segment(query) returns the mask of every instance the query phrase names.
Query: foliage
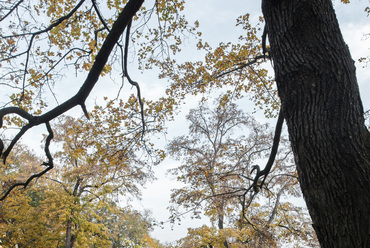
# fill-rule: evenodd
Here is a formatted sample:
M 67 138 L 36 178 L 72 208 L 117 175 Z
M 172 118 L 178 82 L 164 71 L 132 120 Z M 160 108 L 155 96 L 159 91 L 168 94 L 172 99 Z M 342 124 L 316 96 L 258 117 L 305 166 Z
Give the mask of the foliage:
M 151 144 L 141 137 L 141 130 L 135 122 L 141 122 L 140 117 L 134 118 L 139 113 L 133 110 L 139 107 L 134 100 L 132 106 L 126 106 L 121 102 L 117 104 L 109 102 L 105 108 L 97 106 L 91 114 L 91 121 L 69 117 L 60 118 L 55 133 L 55 140 L 60 151 L 55 154 L 58 164 L 47 177 L 41 179 L 25 190 L 13 192 L 1 206 L 2 219 L 0 233 L 5 234 L 1 239 L 2 244 L 23 245 L 27 242 L 31 245 L 37 247 L 52 247 L 56 246 L 75 247 L 106 247 L 113 244 L 120 245 L 143 245 L 147 242 L 153 242 L 149 235 L 151 228 L 151 220 L 137 212 L 119 207 L 114 201 L 119 195 L 140 197 L 140 190 L 138 186 L 153 178 L 150 165 L 157 165 L 164 157 L 162 151 L 153 149 Z M 17 156 L 11 156 L 6 166 L 3 166 L 2 190 L 6 190 L 9 184 L 19 180 L 21 181 L 40 170 L 39 161 L 32 153 L 22 147 L 14 151 Z M 151 128 L 148 124 L 148 132 L 158 131 L 155 127 Z M 125 121 L 124 115 L 130 115 L 129 121 Z
M 146 244 L 150 242 L 157 242 L 148 235 L 151 230 L 151 220 L 145 216 L 128 208 L 122 208 L 118 206 L 106 197 L 92 203 L 77 203 L 75 197 L 68 196 L 62 188 L 48 180 L 40 179 L 35 185 L 23 191 L 17 191 L 4 200 L 0 208 L 1 212 L 0 231 L 2 234 L 0 241 L 2 247 L 12 247 L 16 246 L 23 247 L 29 245 L 36 247 L 66 247 L 66 231 L 70 218 L 77 229 L 77 232 L 73 234 L 74 240 L 73 247 L 117 247 L 117 245 L 127 245 L 127 247 L 147 247 Z
M 101 1 L 103 2 L 81 0 L 55 1 L 37 0 L 33 1 L 19 1 L 15 4 L 10 1 L 2 1 L 0 11 L 2 26 L 0 45 L 2 52 L 0 56 L 0 67 L 2 71 L 3 86 L 15 92 L 11 96 L 12 104 L 19 106 L 28 111 L 33 110 L 39 115 L 48 103 L 41 97 L 35 97 L 43 91 L 49 91 L 56 82 L 63 81 L 63 75 L 71 70 L 77 73 L 90 71 L 100 49 L 111 30 L 113 24 L 128 1 Z M 131 38 L 138 47 L 138 57 L 143 65 L 147 67 L 152 63 L 152 59 L 158 57 L 168 57 L 167 48 L 173 53 L 177 52 L 181 43 L 179 35 L 183 32 L 194 32 L 197 24 L 193 28 L 180 13 L 184 8 L 184 1 L 164 1 L 160 0 L 148 6 L 142 6 L 134 18 L 136 22 L 134 30 L 131 34 Z M 105 75 L 115 68 L 123 70 L 121 64 L 123 57 L 125 39 L 123 38 L 117 42 L 117 46 L 113 52 L 110 60 L 100 74 Z M 148 22 L 152 14 L 158 15 L 158 22 Z M 37 103 L 36 107 L 32 103 Z
M 66 117 L 61 124 L 57 125 L 57 130 L 55 136 L 55 141 L 62 144 L 61 150 L 56 155 L 63 166 L 56 168 L 57 172 L 56 175 L 63 175 L 63 178 L 55 177 L 56 181 L 77 181 L 82 191 L 86 190 L 96 196 L 110 192 L 119 191 L 137 196 L 140 192 L 136 185 L 143 184 L 149 179 L 153 177 L 151 170 L 150 164 L 156 165 L 164 158 L 163 151 L 159 150 L 153 149 L 153 145 L 142 139 L 140 125 L 141 120 L 140 115 L 129 107 L 121 101 L 116 105 L 109 101 L 106 108 L 96 107 L 91 115 L 92 120 L 88 122 L 85 118 L 77 119 Z M 148 127 L 148 132 L 155 132 L 160 131 L 154 128 Z M 68 190 L 73 191 L 74 185 Z
M 298 197 L 302 195 L 299 189 L 295 167 L 292 163 L 291 153 L 286 140 L 282 140 L 283 146 L 280 150 L 274 166 L 268 178 L 261 194 L 247 191 L 253 185 L 252 166 L 256 163 L 261 162 L 269 155 L 273 136 L 267 125 L 260 125 L 250 116 L 245 114 L 232 103 L 217 106 L 212 110 L 203 103 L 197 108 L 191 110 L 187 118 L 190 123 L 188 135 L 177 137 L 169 143 L 168 148 L 171 155 L 182 161 L 182 165 L 170 171 L 172 175 L 177 176 L 177 180 L 185 184 L 182 188 L 173 190 L 171 195 L 173 219 L 180 215 L 178 205 L 198 216 L 202 213 L 208 216 L 216 228 L 205 226 L 199 229 L 189 229 L 188 235 L 182 242 L 182 247 L 199 247 L 210 244 L 216 247 L 223 247 L 225 240 L 230 243 L 231 247 L 238 247 L 244 243 L 256 245 L 251 247 L 277 247 L 286 241 L 298 244 L 308 244 L 315 241 L 309 218 L 304 210 L 288 202 L 281 201 L 282 196 L 289 197 Z
M 262 17 L 257 24 L 252 24 L 250 20 L 250 14 L 246 14 L 238 17 L 236 26 L 241 27 L 243 33 L 236 44 L 229 42 L 226 43 L 222 42 L 214 49 L 206 42 L 200 39 L 196 46 L 199 52 L 205 51 L 204 61 L 188 61 L 180 64 L 173 60 L 172 63 L 160 63 L 161 71 L 160 77 L 165 77 L 170 79 L 171 83 L 166 92 L 168 96 L 179 100 L 190 94 L 196 95 L 197 94 L 211 92 L 216 88 L 226 87 L 227 91 L 220 100 L 225 101 L 229 101 L 241 98 L 248 95 L 253 102 L 260 108 L 265 110 L 265 116 L 270 117 L 276 115 L 276 111 L 279 107 L 273 79 L 268 76 L 266 69 L 261 66 L 268 56 L 261 53 L 261 41 L 258 37 L 262 29 L 263 23 Z

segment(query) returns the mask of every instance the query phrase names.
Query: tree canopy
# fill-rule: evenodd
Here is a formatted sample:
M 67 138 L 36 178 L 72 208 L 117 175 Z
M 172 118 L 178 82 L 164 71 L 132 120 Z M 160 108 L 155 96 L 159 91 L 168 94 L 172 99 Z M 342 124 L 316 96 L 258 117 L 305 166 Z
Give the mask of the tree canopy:
M 155 151 L 142 139 L 140 130 L 133 131 L 129 128 L 125 129 L 119 122 L 124 120 L 121 115 L 128 114 L 128 109 L 123 110 L 123 105 L 114 106 L 112 102 L 105 109 L 96 107 L 90 117 L 96 121 L 93 129 L 92 123 L 84 118 L 76 119 L 67 116 L 58 118 L 60 123 L 56 125 L 54 141 L 58 144 L 59 151 L 54 154 L 55 166 L 49 173 L 37 181 L 33 182 L 26 190 L 16 191 L 5 198 L 0 207 L 1 216 L 0 227 L 1 236 L 0 242 L 7 247 L 16 246 L 55 247 L 117 247 L 125 245 L 136 246 L 146 246 L 147 242 L 157 243 L 150 236 L 153 221 L 148 213 L 144 215 L 126 206 L 120 206 L 119 197 L 140 197 L 140 186 L 153 179 L 152 166 L 156 164 L 163 158 L 162 151 Z M 16 152 L 10 156 L 6 167 L 1 168 L 2 181 L 1 190 L 6 190 L 12 184 L 26 180 L 33 173 L 40 171 L 39 158 L 25 147 L 16 147 Z

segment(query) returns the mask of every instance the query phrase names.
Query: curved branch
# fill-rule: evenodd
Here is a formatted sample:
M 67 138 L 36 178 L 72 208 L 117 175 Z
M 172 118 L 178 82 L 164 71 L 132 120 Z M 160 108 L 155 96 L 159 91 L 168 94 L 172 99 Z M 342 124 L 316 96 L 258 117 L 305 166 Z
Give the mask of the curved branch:
M 257 169 L 257 173 L 254 179 L 253 186 L 255 192 L 259 192 L 259 189 L 262 188 L 266 178 L 270 171 L 272 167 L 277 153 L 280 140 L 281 133 L 284 120 L 283 111 L 281 108 L 280 110 L 275 130 L 275 132 L 272 149 L 270 155 L 269 159 L 264 169 L 260 171 L 260 167 L 257 165 L 253 166 L 252 172 Z M 263 176 L 261 183 L 259 183 L 259 179 Z
M 45 122 L 53 119 L 59 116 L 74 107 L 78 105 L 82 105 L 85 101 L 96 84 L 113 48 L 128 25 L 132 18 L 140 8 L 144 0 L 130 0 L 122 11 L 119 15 L 113 26 L 96 57 L 95 61 L 84 83 L 76 95 L 72 97 L 68 100 L 48 112 L 44 114 L 39 117 L 40 122 Z
M 0 109 L 0 127 L 2 127 L 3 122 L 2 118 L 6 115 L 11 114 L 16 114 L 26 119 L 30 122 L 34 122 L 36 121 L 36 117 L 30 114 L 26 111 L 20 108 L 16 107 L 5 107 L 7 108 Z
M 126 37 L 125 41 L 124 58 L 124 75 L 128 80 L 130 84 L 136 87 L 137 91 L 137 95 L 141 110 L 141 114 L 143 130 L 142 134 L 144 134 L 145 130 L 145 126 L 144 113 L 144 105 L 142 101 L 141 95 L 140 88 L 139 84 L 131 79 L 128 73 L 127 65 L 128 51 L 130 30 L 131 28 L 132 21 L 131 19 L 127 26 Z
M 33 179 L 38 178 L 45 174 L 46 173 L 54 167 L 53 163 L 53 159 L 49 150 L 50 142 L 53 139 L 54 135 L 50 125 L 48 121 L 46 124 L 47 130 L 49 134 L 46 139 L 44 151 L 48 160 L 47 162 L 43 162 L 42 165 L 47 166 L 47 168 L 40 172 L 29 177 L 27 181 L 23 183 L 22 182 L 13 184 L 4 194 L 0 199 L 0 201 L 4 200 L 10 193 L 13 189 L 19 186 L 23 186 L 23 188 L 26 188 Z

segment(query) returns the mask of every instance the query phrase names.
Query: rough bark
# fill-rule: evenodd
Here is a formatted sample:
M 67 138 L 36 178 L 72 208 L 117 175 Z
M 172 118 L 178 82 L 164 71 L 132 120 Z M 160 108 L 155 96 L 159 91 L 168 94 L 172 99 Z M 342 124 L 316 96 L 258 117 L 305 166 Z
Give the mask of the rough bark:
M 363 109 L 359 93 L 354 63 L 340 31 L 331 0 L 262 0 L 262 8 L 266 23 L 271 50 L 271 54 L 279 94 L 299 175 L 300 184 L 321 246 L 334 248 L 346 247 L 351 248 L 370 247 L 370 158 L 369 133 L 364 124 Z

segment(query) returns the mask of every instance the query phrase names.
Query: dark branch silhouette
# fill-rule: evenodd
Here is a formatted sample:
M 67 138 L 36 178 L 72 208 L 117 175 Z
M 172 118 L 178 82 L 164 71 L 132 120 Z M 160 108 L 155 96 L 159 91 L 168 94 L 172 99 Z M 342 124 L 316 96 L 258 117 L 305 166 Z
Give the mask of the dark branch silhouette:
M 258 165 L 253 166 L 252 172 L 257 169 L 257 173 L 254 179 L 253 185 L 252 185 L 255 192 L 259 192 L 259 189 L 262 188 L 266 178 L 270 171 L 273 165 L 278 150 L 280 139 L 282 128 L 284 121 L 283 109 L 280 109 L 277 122 L 275 129 L 273 144 L 269 158 L 269 159 L 264 169 L 262 171 Z M 261 182 L 260 179 L 262 176 L 263 176 L 263 178 Z
M 45 174 L 46 173 L 54 167 L 53 163 L 53 159 L 52 157 L 49 149 L 50 143 L 54 136 L 53 132 L 49 123 L 50 122 L 46 122 L 46 127 L 49 134 L 46 139 L 45 143 L 45 147 L 44 149 L 46 156 L 49 160 L 47 162 L 43 162 L 42 165 L 47 166 L 45 167 L 47 168 L 40 172 L 29 177 L 27 181 L 23 183 L 22 182 L 13 184 L 4 194 L 0 199 L 0 201 L 4 200 L 14 188 L 21 186 L 23 186 L 23 188 L 26 188 L 33 179 L 38 178 Z

